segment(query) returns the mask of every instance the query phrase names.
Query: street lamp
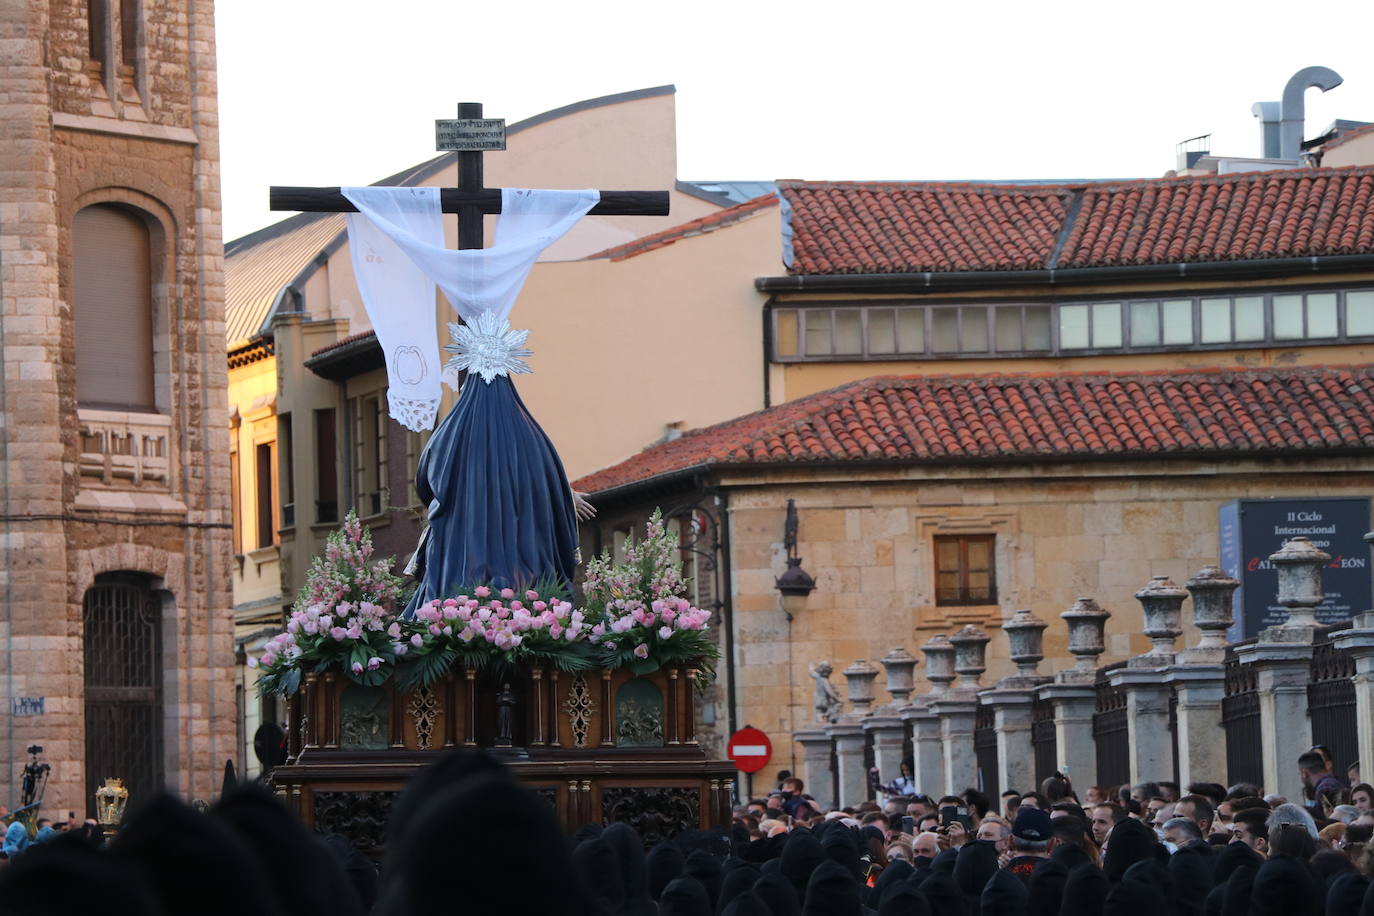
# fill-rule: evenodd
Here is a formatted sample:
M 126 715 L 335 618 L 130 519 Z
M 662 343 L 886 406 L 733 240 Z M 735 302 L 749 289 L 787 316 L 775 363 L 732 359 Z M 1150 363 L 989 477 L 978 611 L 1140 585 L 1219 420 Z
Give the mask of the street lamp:
M 798 519 L 794 499 L 788 499 L 784 538 L 784 545 L 787 552 L 787 568 L 782 575 L 775 580 L 775 586 L 782 596 L 782 605 L 789 621 L 804 607 L 807 596 L 815 589 L 816 584 L 814 578 L 801 567 L 802 560 L 797 554 Z

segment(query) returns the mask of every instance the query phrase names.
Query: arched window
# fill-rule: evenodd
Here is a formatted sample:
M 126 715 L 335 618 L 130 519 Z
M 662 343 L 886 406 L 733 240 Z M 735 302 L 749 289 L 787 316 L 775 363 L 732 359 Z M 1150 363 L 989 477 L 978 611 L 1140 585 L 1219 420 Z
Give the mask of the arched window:
M 125 207 L 100 203 L 78 211 L 73 226 L 75 330 L 78 405 L 84 407 L 151 412 L 155 410 L 151 239 L 147 223 Z
M 100 574 L 84 597 L 84 651 L 86 779 L 88 803 L 106 777 L 122 777 L 132 796 L 145 799 L 164 786 L 162 682 L 160 601 L 145 576 L 129 573 Z

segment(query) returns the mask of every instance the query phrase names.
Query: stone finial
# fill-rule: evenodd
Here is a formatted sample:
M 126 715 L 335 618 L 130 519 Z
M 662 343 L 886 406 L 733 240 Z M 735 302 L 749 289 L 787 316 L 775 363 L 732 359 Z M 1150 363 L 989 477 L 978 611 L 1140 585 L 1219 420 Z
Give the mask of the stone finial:
M 1172 664 L 1174 660 L 1174 643 L 1182 631 L 1182 604 L 1188 593 L 1179 587 L 1166 576 L 1154 576 L 1147 585 L 1135 593 L 1136 599 L 1141 603 L 1145 621 L 1144 634 L 1152 639 L 1152 647 L 1149 652 L 1132 660 L 1132 666 L 1162 666 Z
M 892 699 L 893 707 L 900 707 L 907 704 L 909 696 L 914 688 L 914 669 L 919 661 L 903 647 L 893 649 L 880 660 L 887 673 L 886 688 Z
M 1059 616 L 1067 622 L 1069 633 L 1069 652 L 1075 656 L 1076 662 L 1071 674 L 1081 677 L 1095 676 L 1098 658 L 1105 650 L 1105 626 L 1112 613 L 1101 607 L 1092 597 L 1079 597 L 1071 607 Z
M 1049 624 L 1037 617 L 1028 608 L 1016 611 L 1002 626 L 1003 631 L 1007 634 L 1010 647 L 1010 658 L 1017 666 L 1017 677 L 1032 678 L 1038 676 L 1038 666 L 1043 657 L 1043 632 Z
M 1238 580 L 1229 576 L 1220 566 L 1208 565 L 1201 569 L 1184 584 L 1191 594 L 1194 624 L 1201 631 L 1197 647 L 1198 653 L 1224 653 L 1226 645 L 1226 631 L 1233 625 L 1233 594 L 1240 584 Z
M 956 649 L 946 634 L 936 634 L 920 648 L 926 659 L 926 677 L 931 685 L 930 696 L 941 696 L 955 678 L 954 662 Z
M 959 630 L 949 641 L 956 647 L 955 670 L 960 676 L 959 687 L 964 688 L 977 687 L 981 676 L 986 669 L 985 659 L 986 645 L 990 639 L 987 634 L 972 624 L 968 624 Z
M 863 716 L 869 713 L 874 699 L 873 684 L 880 670 L 864 659 L 860 659 L 855 661 L 842 672 L 847 681 L 847 692 L 852 714 L 856 716 Z
M 1300 536 L 1287 540 L 1277 552 L 1269 556 L 1268 560 L 1277 568 L 1278 584 L 1278 604 L 1289 609 L 1289 616 L 1283 627 L 1315 627 L 1317 623 L 1315 613 L 1324 598 L 1322 587 L 1322 570 L 1332 557 L 1313 545 L 1309 538 Z

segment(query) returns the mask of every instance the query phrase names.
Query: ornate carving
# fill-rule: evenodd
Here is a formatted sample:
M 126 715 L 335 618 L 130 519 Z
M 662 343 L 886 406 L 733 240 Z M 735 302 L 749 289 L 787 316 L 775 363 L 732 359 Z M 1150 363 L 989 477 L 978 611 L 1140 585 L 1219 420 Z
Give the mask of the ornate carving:
M 650 681 L 633 678 L 620 687 L 616 697 L 616 745 L 622 747 L 658 747 L 664 745 L 663 726 L 663 698 L 657 687 Z
M 351 685 L 344 691 L 340 701 L 340 748 L 344 750 L 382 750 L 387 749 L 390 714 L 387 694 L 381 689 Z
M 407 707 L 407 711 L 414 721 L 417 740 L 417 749 L 428 750 L 433 747 L 433 736 L 438 707 L 437 700 L 431 687 L 425 686 L 415 690 Z
M 563 706 L 569 718 L 575 747 L 586 748 L 592 715 L 596 712 L 596 707 L 586 680 L 582 674 L 577 674 L 572 680 L 568 697 Z
M 842 705 L 839 695 L 828 680 L 834 669 L 827 660 L 810 666 L 810 675 L 815 681 L 815 692 L 813 704 L 817 714 L 817 722 L 834 722 L 838 720 Z
M 698 829 L 700 822 L 700 790 L 694 787 L 603 787 L 601 791 L 603 819 L 607 822 L 623 822 L 634 828 L 648 847 L 685 831 Z
M 385 829 L 391 808 L 399 792 L 366 791 L 324 792 L 316 791 L 314 795 L 314 824 L 317 831 L 324 833 L 338 833 L 348 838 L 359 851 L 375 859 L 380 857 L 384 847 Z
M 540 786 L 531 788 L 534 795 L 546 801 L 555 812 L 557 812 L 558 806 L 558 791 L 556 787 L 548 786 Z

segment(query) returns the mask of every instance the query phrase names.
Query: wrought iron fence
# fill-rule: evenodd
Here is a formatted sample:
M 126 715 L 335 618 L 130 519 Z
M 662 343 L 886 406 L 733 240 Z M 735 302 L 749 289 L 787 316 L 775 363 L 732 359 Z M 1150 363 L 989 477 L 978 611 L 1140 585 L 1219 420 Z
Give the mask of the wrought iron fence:
M 1169 697 L 1168 712 L 1168 727 L 1171 739 L 1171 757 L 1172 779 L 1175 783 L 1180 781 L 1180 738 L 1178 724 L 1178 698 L 1176 689 L 1171 688 Z
M 1032 702 L 1031 711 L 1031 731 L 1034 765 L 1034 776 L 1037 786 L 1056 772 L 1059 766 L 1057 758 L 1057 741 L 1054 717 L 1054 706 L 1052 702 L 1035 697 Z
M 1097 784 L 1105 786 L 1128 784 L 1130 780 L 1129 735 L 1125 692 L 1112 686 L 1109 681 L 1109 673 L 1125 666 L 1125 661 L 1098 669 L 1095 685 L 1096 703 L 1092 726 L 1097 756 Z
M 1352 655 L 1333 644 L 1332 634 L 1349 627 L 1348 622 L 1321 629 L 1315 637 L 1309 685 L 1307 689 L 1310 721 L 1314 744 L 1324 745 L 1331 753 L 1337 774 L 1343 777 L 1345 770 L 1358 758 L 1358 744 L 1354 681 L 1355 667 Z
M 1227 781 L 1231 784 L 1246 782 L 1259 786 L 1263 784 L 1262 738 L 1256 676 L 1253 666 L 1242 664 L 1236 653 L 1237 648 L 1256 642 L 1254 637 L 1227 647 L 1224 664 L 1224 696 L 1222 702 L 1222 722 L 1226 743 Z
M 995 713 L 992 707 L 979 704 L 975 716 L 974 743 L 976 761 L 978 772 L 979 789 L 994 802 L 998 799 L 1000 778 L 997 753 L 997 736 L 995 726 Z

